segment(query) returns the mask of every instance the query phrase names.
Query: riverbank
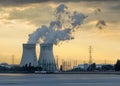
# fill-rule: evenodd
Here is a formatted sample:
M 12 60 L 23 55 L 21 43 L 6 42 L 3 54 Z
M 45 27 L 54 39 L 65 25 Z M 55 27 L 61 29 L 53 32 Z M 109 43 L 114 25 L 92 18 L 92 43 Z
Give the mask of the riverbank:
M 14 74 L 115 74 L 120 75 L 120 71 L 116 71 L 118 72 L 114 71 L 115 72 L 111 71 L 103 71 L 91 72 L 93 71 L 85 72 L 40 72 L 42 71 L 38 72 L 16 72 L 12 71 L 14 72 L 0 72 L 0 74 L 7 74 L 7 73 L 11 74 L 9 73 Z

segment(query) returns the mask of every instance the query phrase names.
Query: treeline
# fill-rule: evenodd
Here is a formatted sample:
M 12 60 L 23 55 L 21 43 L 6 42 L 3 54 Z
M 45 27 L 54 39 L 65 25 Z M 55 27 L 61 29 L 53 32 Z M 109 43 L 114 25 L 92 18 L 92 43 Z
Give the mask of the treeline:
M 0 66 L 0 72 L 3 73 L 34 73 L 36 71 L 42 71 L 42 68 L 40 67 L 26 66 L 26 65 L 22 67 L 18 66 L 4 67 L 6 66 Z
M 34 73 L 36 71 L 42 71 L 42 67 L 38 67 L 40 66 L 36 67 L 29 65 L 26 64 L 26 65 L 22 67 L 18 66 L 14 66 L 8 67 L 4 66 L 0 66 L 0 73 Z M 116 64 L 113 65 L 109 64 L 102 65 L 101 67 L 97 67 L 96 63 L 94 63 L 90 65 L 89 66 L 86 70 L 83 70 L 85 69 L 78 67 L 80 68 L 75 68 L 67 71 L 77 71 L 75 72 L 79 71 L 120 71 L 120 60 L 117 60 Z M 61 67 L 63 66 L 60 66 L 60 71 L 64 71 L 65 70 Z

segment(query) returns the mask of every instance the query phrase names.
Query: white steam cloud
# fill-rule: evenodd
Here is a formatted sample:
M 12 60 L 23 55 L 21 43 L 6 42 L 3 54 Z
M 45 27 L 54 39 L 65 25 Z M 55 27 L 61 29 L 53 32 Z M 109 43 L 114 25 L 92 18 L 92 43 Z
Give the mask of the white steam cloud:
M 83 13 L 80 13 L 76 11 L 71 12 L 69 11 L 67 6 L 63 4 L 61 4 L 56 8 L 55 12 L 54 17 L 55 15 L 55 20 L 50 22 L 50 25 L 49 26 L 43 25 L 31 34 L 29 34 L 29 38 L 28 42 L 29 44 L 42 43 L 46 43 L 46 44 L 48 43 L 57 44 L 62 41 L 71 40 L 75 38 L 72 35 L 72 33 L 78 29 L 80 29 L 79 27 L 83 22 L 86 17 Z

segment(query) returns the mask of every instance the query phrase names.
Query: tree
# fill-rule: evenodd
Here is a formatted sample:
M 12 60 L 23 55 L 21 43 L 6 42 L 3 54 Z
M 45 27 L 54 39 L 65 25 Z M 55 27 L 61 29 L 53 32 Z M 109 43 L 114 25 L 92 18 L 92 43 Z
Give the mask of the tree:
M 63 71 L 63 67 L 64 66 L 60 65 L 60 71 Z
M 120 60 L 117 60 L 116 64 L 115 65 L 115 71 L 120 71 Z
M 87 70 L 89 71 L 92 71 L 96 70 L 96 63 L 94 63 L 90 65 L 89 66 Z
M 115 68 L 111 65 L 103 65 L 102 68 L 102 70 L 106 71 L 111 70 L 113 70 Z

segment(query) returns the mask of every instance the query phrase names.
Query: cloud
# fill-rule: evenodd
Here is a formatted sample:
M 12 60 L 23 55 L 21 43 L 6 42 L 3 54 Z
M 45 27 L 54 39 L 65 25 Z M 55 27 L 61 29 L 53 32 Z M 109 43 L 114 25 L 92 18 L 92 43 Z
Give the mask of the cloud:
M 98 2 L 98 1 L 102 2 L 105 1 L 103 2 L 108 1 L 119 1 L 117 0 L 0 0 L 0 6 L 20 6 L 28 4 L 37 3 L 50 2 L 59 2 L 57 3 L 62 2 L 78 2 L 82 1 L 89 2 Z
M 59 3 L 59 2 L 62 2 L 62 0 L 44 0 L 46 1 L 40 0 L 34 0 L 34 2 L 31 1 L 33 0 L 29 0 L 32 2 L 28 2 L 28 0 L 24 2 L 21 2 L 22 0 L 18 2 L 13 2 L 14 0 L 0 0 L 0 4 L 2 4 L 1 1 L 5 1 L 6 5 L 11 6 L 9 5 L 13 6 L 14 4 L 14 7 L 0 7 L 0 19 L 6 19 L 11 21 L 12 20 L 18 20 L 27 21 L 31 24 L 39 26 L 42 24 L 48 24 L 50 20 L 52 20 L 53 11 Z M 92 0 L 92 2 L 87 2 L 90 0 L 65 0 L 64 3 L 72 10 L 76 10 L 80 12 L 84 12 L 86 14 L 90 14 L 90 17 L 87 19 L 92 21 L 95 20 L 103 20 L 107 22 L 107 23 L 111 23 L 115 24 L 120 21 L 119 14 L 120 10 L 118 9 L 119 7 L 119 3 L 120 1 L 113 1 L 111 0 L 104 2 L 100 0 Z M 100 11 L 102 12 L 98 12 L 98 9 L 102 10 Z M 97 15 L 93 14 L 96 12 L 97 12 Z M 42 1 L 46 3 L 41 3 Z M 32 3 L 37 3 L 35 4 L 30 4 Z M 66 1 L 70 1 L 69 3 Z M 11 1 L 10 2 L 10 3 L 7 2 Z M 97 2 L 100 1 L 102 2 Z M 57 1 L 58 3 L 56 3 Z M 15 0 L 16 1 L 18 0 Z M 82 2 L 79 2 L 80 1 Z
M 18 6 L 28 4 L 34 3 L 38 3 L 47 2 L 51 0 L 0 0 L 0 6 Z
M 100 28 L 98 29 L 103 29 L 104 26 L 106 26 L 106 22 L 104 20 L 100 20 L 96 23 L 96 27 Z
M 45 3 L 43 4 L 39 4 L 34 6 L 32 5 L 21 7 L 13 7 L 3 8 L 4 11 L 2 12 L 0 12 L 0 19 L 4 19 L 12 21 L 10 20 L 21 20 L 21 22 L 26 22 L 27 20 L 28 24 L 32 24 L 38 26 L 42 25 L 40 24 L 45 24 L 49 22 L 53 17 L 51 16 L 52 14 L 51 15 L 52 11 L 52 8 Z M 49 16 L 48 14 L 49 12 Z
M 119 0 L 119 3 L 114 6 L 111 7 L 111 9 L 115 10 L 119 10 L 120 12 L 120 3 L 119 5 L 120 1 Z

